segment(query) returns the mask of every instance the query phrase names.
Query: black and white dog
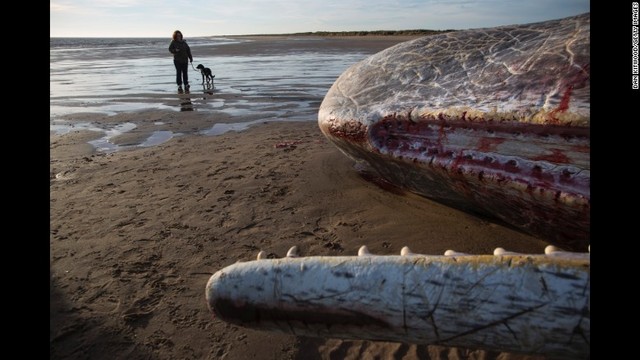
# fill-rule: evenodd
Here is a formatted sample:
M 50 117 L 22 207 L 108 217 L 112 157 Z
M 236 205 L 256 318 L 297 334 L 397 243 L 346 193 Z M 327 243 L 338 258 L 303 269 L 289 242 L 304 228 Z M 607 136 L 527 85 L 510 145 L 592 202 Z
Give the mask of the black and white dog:
M 200 72 L 202 76 L 202 83 L 204 84 L 206 80 L 207 85 L 209 83 L 213 84 L 213 79 L 216 77 L 212 73 L 211 69 L 203 66 L 202 64 L 198 64 L 196 67 Z

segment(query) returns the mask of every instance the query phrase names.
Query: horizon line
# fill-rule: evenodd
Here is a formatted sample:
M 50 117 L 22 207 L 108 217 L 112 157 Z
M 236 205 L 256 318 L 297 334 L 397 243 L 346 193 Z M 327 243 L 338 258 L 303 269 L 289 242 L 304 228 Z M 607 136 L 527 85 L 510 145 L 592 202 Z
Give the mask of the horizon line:
M 312 35 L 321 36 L 367 36 L 371 35 L 384 36 L 400 36 L 423 35 L 456 31 L 456 29 L 435 30 L 431 29 L 407 29 L 405 30 L 360 30 L 338 31 L 313 31 L 305 32 L 283 33 L 266 33 L 244 34 L 230 34 L 212 35 L 192 36 L 189 38 L 222 37 L 233 37 L 266 36 L 308 36 Z M 50 38 L 164 38 L 167 36 L 50 36 Z

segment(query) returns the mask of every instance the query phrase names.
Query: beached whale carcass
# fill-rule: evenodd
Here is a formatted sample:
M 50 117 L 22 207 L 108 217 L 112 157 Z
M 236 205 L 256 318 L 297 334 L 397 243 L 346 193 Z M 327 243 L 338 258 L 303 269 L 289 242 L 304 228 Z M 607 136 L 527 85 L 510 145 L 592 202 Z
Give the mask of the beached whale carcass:
M 328 92 L 319 110 L 319 125 L 324 134 L 347 156 L 374 169 L 389 182 L 444 203 L 492 216 L 572 250 L 583 252 L 590 242 L 590 184 L 589 13 L 574 17 L 532 24 L 454 32 L 417 39 L 389 48 L 356 64 L 343 73 Z M 401 255 L 373 256 L 363 247 L 358 256 L 300 257 L 293 248 L 284 259 L 266 259 L 260 253 L 255 261 L 235 263 L 211 275 L 204 291 L 210 311 L 224 321 L 257 329 L 331 338 L 398 341 L 406 343 L 435 344 L 545 355 L 549 358 L 582 359 L 590 357 L 590 255 L 557 251 L 550 245 L 543 255 L 513 254 L 497 248 L 493 255 L 469 255 L 449 251 L 443 256 L 417 255 L 404 248 Z
M 495 217 L 524 231 L 571 249 L 583 249 L 590 241 L 590 13 L 577 16 L 532 24 L 460 31 L 425 37 L 399 44 L 371 56 L 347 69 L 330 88 L 319 109 L 319 128 L 345 154 L 375 170 L 381 177 L 396 185 L 449 205 Z

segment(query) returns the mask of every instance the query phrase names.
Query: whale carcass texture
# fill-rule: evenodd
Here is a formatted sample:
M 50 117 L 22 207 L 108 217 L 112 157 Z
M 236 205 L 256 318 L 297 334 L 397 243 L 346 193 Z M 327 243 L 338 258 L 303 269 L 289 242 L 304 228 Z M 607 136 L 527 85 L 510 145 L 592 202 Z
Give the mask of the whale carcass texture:
M 213 274 L 207 283 L 205 294 L 209 310 L 223 321 L 250 328 L 314 337 L 391 341 L 426 345 L 431 344 L 543 355 L 549 358 L 574 359 L 588 359 L 590 352 L 590 253 L 568 253 L 548 247 L 543 255 L 512 254 L 499 248 L 491 255 L 470 255 L 447 251 L 444 256 L 414 255 L 406 246 L 399 255 L 374 256 L 363 245 L 358 256 L 319 256 L 299 257 L 295 246 L 284 259 L 267 259 L 259 253 L 258 260 L 233 264 Z
M 451 32 L 417 39 L 399 44 L 369 57 L 347 69 L 330 88 L 319 109 L 319 128 L 346 155 L 374 170 L 385 180 L 419 194 L 455 207 L 495 217 L 524 231 L 571 249 L 584 249 L 590 239 L 590 13 L 573 17 L 531 24 Z

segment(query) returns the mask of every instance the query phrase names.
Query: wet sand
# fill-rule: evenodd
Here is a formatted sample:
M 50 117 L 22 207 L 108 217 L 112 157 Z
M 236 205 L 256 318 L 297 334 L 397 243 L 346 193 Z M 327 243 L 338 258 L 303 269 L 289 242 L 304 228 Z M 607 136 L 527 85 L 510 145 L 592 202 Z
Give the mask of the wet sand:
M 100 152 L 87 142 L 103 137 L 103 133 L 82 128 L 62 134 L 50 134 L 50 359 L 298 359 L 540 359 L 536 357 L 479 350 L 383 342 L 304 338 L 290 335 L 249 330 L 219 321 L 208 311 L 204 297 L 205 285 L 211 274 L 237 261 L 252 261 L 260 250 L 281 258 L 292 245 L 299 246 L 302 255 L 355 255 L 362 244 L 376 254 L 398 254 L 403 246 L 409 246 L 415 253 L 440 254 L 449 249 L 476 254 L 490 254 L 496 246 L 513 251 L 541 253 L 548 243 L 503 226 L 402 191 L 382 188 L 360 176 L 353 168 L 353 163 L 324 138 L 315 120 L 280 122 L 233 115 L 215 120 L 221 123 L 256 122 L 246 130 L 207 136 L 196 130 L 211 127 L 210 112 L 154 109 L 112 115 L 86 114 L 70 116 L 100 124 L 130 122 L 139 127 L 111 139 L 114 143 L 128 146 L 117 152 Z M 138 147 L 159 124 L 179 135 L 154 146 Z

